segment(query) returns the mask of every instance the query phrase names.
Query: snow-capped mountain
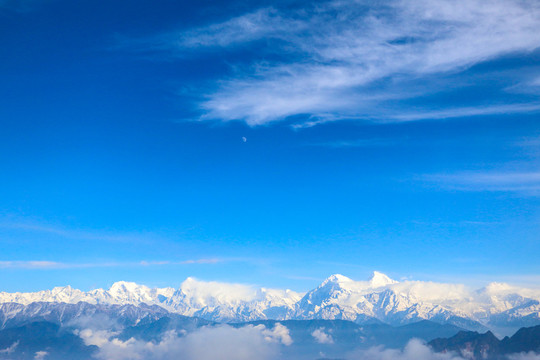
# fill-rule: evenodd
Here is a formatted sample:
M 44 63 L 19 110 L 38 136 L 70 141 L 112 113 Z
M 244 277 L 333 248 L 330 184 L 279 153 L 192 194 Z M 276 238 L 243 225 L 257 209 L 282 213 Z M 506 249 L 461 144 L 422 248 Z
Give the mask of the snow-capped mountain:
M 166 303 L 167 307 L 182 315 L 195 316 L 216 321 L 232 322 L 237 321 L 245 321 L 265 319 L 285 319 L 289 313 L 293 310 L 295 305 L 301 298 L 300 294 L 290 290 L 282 290 L 262 288 L 258 289 L 240 284 L 229 284 L 214 282 L 202 282 L 192 278 L 187 278 L 178 289 Z
M 380 321 L 395 325 L 405 324 L 427 319 L 443 323 L 449 323 L 470 328 L 480 328 L 474 319 L 470 318 L 459 309 L 442 305 L 446 298 L 434 298 L 435 293 L 432 288 L 438 286 L 430 283 L 416 282 L 400 283 L 379 272 L 375 272 L 369 281 L 356 281 L 341 275 L 334 275 L 325 280 L 320 286 L 305 295 L 296 308 L 295 318 L 342 319 L 358 322 Z
M 238 284 L 199 281 L 193 278 L 187 278 L 176 291 L 172 288 L 157 288 L 153 289 L 135 283 L 122 281 L 114 283 L 108 290 L 100 289 L 84 292 L 67 286 L 31 293 L 0 293 L 0 303 L 15 303 L 23 305 L 28 305 L 36 303 L 62 303 L 75 304 L 81 302 L 97 305 L 157 305 L 172 313 L 188 316 L 194 316 L 221 322 L 246 321 L 264 319 L 285 319 L 293 310 L 296 304 L 301 298 L 301 294 L 288 290 L 259 288 Z
M 0 329 L 6 328 L 11 326 L 30 321 L 46 321 L 56 323 L 62 325 L 76 324 L 81 325 L 86 324 L 103 322 L 107 325 L 125 325 L 129 326 L 137 324 L 143 319 L 150 321 L 158 319 L 170 313 L 168 311 L 156 305 L 151 306 L 143 304 L 138 306 L 132 305 L 116 305 L 90 304 L 86 302 L 79 302 L 75 304 L 66 303 L 44 302 L 36 302 L 25 305 L 14 303 L 6 303 L 0 304 Z
M 70 303 L 86 302 L 92 304 L 111 304 L 121 305 L 130 304 L 134 305 L 145 304 L 157 304 L 171 297 L 175 290 L 172 288 L 161 288 L 151 289 L 143 285 L 139 285 L 135 283 L 121 281 L 113 284 L 109 290 L 97 289 L 87 292 L 74 289 L 69 286 L 61 287 L 56 287 L 51 290 L 47 290 L 31 293 L 12 293 L 0 292 L 0 303 L 6 303 L 11 302 L 25 305 L 37 302 Z
M 98 289 L 85 292 L 67 286 L 33 293 L 0 293 L 0 317 L 10 318 L 36 304 L 76 304 L 83 303 L 102 306 L 127 306 L 142 307 L 157 306 L 167 312 L 221 322 L 237 322 L 270 319 L 344 319 L 359 323 L 382 322 L 394 325 L 408 324 L 425 319 L 476 330 L 486 327 L 511 327 L 530 326 L 540 323 L 540 290 L 513 287 L 507 284 L 493 283 L 479 290 L 471 289 L 463 285 L 416 281 L 398 282 L 379 272 L 375 272 L 368 281 L 356 281 L 342 275 L 332 275 L 314 289 L 304 294 L 288 290 L 258 288 L 246 285 L 199 281 L 188 277 L 177 290 L 170 288 L 152 288 L 129 282 L 115 282 L 108 290 Z M 6 304 L 20 304 L 10 307 Z

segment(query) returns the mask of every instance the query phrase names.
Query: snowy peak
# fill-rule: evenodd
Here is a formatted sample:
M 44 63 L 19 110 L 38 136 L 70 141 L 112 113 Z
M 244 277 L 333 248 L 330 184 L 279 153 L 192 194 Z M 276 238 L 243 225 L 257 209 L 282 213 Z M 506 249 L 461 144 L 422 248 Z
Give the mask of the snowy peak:
M 248 285 L 201 281 L 191 277 L 188 277 L 181 285 L 178 294 L 185 298 L 189 298 L 192 303 L 205 304 L 216 304 L 224 302 L 232 302 L 252 300 L 256 297 L 256 290 Z
M 445 323 L 452 323 L 463 327 L 479 323 L 489 326 L 507 326 L 504 324 L 540 324 L 540 289 L 528 289 L 501 283 L 493 283 L 480 290 L 474 290 L 460 284 L 437 283 L 426 281 L 408 281 L 398 282 L 376 270 L 368 281 L 356 281 L 340 274 L 331 275 L 318 286 L 304 295 L 288 290 L 261 288 L 250 285 L 203 281 L 188 277 L 177 290 L 170 288 L 151 288 L 131 282 L 122 281 L 114 283 L 109 289 L 97 289 L 85 292 L 67 286 L 31 293 L 0 293 L 0 303 L 24 306 L 41 303 L 72 304 L 85 303 L 103 306 L 130 305 L 143 308 L 147 305 L 156 305 L 169 312 L 187 316 L 195 316 L 214 321 L 232 322 L 271 319 L 279 320 L 292 319 L 344 319 L 361 323 L 377 320 L 395 325 L 405 324 L 424 319 Z
M 295 314 L 299 318 L 342 319 L 355 321 L 368 320 L 376 317 L 379 312 L 375 308 L 378 306 L 377 301 L 378 297 L 367 298 L 371 294 L 378 294 L 388 289 L 387 286 L 397 283 L 386 275 L 375 271 L 369 281 L 355 281 L 349 278 L 339 274 L 332 275 L 321 283 L 317 288 L 307 293 L 298 305 Z
M 322 286 L 324 286 L 329 283 L 338 284 L 345 284 L 354 282 L 353 280 L 347 277 L 340 274 L 334 274 L 325 279 L 321 285 Z
M 120 281 L 113 284 L 108 291 L 108 295 L 112 297 L 117 303 L 122 304 L 127 304 L 125 303 L 134 304 L 146 303 L 150 304 L 155 301 L 155 291 L 153 291 L 148 287 L 131 282 Z
M 318 287 L 311 291 L 306 294 L 305 299 L 310 303 L 320 305 L 326 298 L 338 296 L 336 294 L 350 291 L 351 289 L 356 287 L 356 282 L 348 277 L 338 274 L 334 274 L 329 277 L 322 282 Z
M 69 285 L 61 287 L 54 287 L 51 292 L 54 294 L 63 293 L 71 293 L 73 290 L 71 286 Z
M 144 289 L 145 290 L 149 288 L 145 287 L 147 286 L 139 285 L 133 282 L 119 281 L 120 282 L 116 282 L 110 287 L 109 292 L 111 295 L 114 294 L 123 294 L 139 292 Z
M 370 279 L 369 280 L 371 287 L 375 288 L 387 286 L 389 285 L 398 283 L 399 282 L 392 279 L 386 275 L 380 272 L 376 271 L 374 271 Z
M 340 274 L 336 274 L 332 275 L 326 279 L 314 290 L 309 293 L 319 293 L 317 294 L 325 293 L 329 295 L 337 291 L 342 292 L 355 293 L 362 294 L 373 291 L 375 289 L 382 288 L 399 282 L 392 279 L 383 273 L 375 271 L 370 278 L 369 281 L 356 281 Z
M 355 281 L 347 277 L 340 274 L 336 274 L 332 275 L 323 281 L 319 287 L 320 288 L 327 286 L 329 284 L 333 284 L 340 288 L 344 288 L 358 290 L 372 288 L 379 288 L 398 283 L 398 281 L 393 280 L 385 274 L 377 271 L 374 271 L 368 281 Z

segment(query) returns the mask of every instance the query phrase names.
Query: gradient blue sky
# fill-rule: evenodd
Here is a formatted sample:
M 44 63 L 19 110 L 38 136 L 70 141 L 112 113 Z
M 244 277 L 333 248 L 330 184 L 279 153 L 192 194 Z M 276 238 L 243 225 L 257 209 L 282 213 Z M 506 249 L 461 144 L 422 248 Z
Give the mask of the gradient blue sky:
M 540 273 L 540 4 L 533 0 L 305 1 L 276 1 L 22 0 L 0 0 L 0 291 L 30 291 L 68 284 L 85 290 L 127 280 L 154 286 L 177 286 L 187 277 L 307 290 L 332 273 L 342 273 L 353 278 L 365 278 L 374 269 L 396 277 L 481 284 L 492 280 L 536 284 Z

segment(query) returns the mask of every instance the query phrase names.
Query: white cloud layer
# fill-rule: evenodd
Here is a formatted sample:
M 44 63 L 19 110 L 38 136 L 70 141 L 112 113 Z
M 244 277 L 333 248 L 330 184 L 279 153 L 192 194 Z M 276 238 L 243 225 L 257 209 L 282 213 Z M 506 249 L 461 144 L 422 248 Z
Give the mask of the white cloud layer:
M 429 109 L 421 109 L 403 114 L 388 106 L 382 107 L 385 101 L 396 100 L 437 92 L 454 85 L 442 75 L 459 72 L 473 65 L 510 54 L 531 52 L 540 46 L 540 3 L 533 0 L 422 0 L 414 1 L 390 0 L 376 3 L 359 0 L 332 0 L 292 11 L 282 11 L 271 8 L 263 9 L 219 23 L 177 34 L 169 34 L 160 38 L 159 42 L 180 51 L 205 47 L 236 47 L 263 39 L 270 44 L 265 51 L 274 52 L 287 60 L 255 62 L 246 70 L 237 72 L 234 77 L 221 81 L 219 87 L 200 104 L 206 118 L 227 120 L 243 120 L 252 125 L 261 125 L 301 114 L 312 116 L 307 125 L 344 118 L 358 118 L 381 121 L 404 121 L 511 113 L 534 112 L 540 110 L 539 103 L 492 103 L 468 107 Z M 427 81 L 434 76 L 439 76 L 436 81 Z
M 509 172 L 465 172 L 453 174 L 439 174 L 425 175 L 423 178 L 429 182 L 436 183 L 446 188 L 469 191 L 490 191 L 513 192 L 525 193 L 529 195 L 540 195 L 540 171 L 518 172 Z
M 43 360 L 47 357 L 48 353 L 47 351 L 37 351 L 34 356 L 34 360 Z
M 114 337 L 113 332 L 84 330 L 78 334 L 87 345 L 95 345 L 100 348 L 96 358 L 110 360 L 160 360 L 180 358 L 186 360 L 281 360 L 285 359 L 280 352 L 280 346 L 291 345 L 281 343 L 275 338 L 270 338 L 263 325 L 257 326 L 248 326 L 236 329 L 228 326 L 212 327 L 207 327 L 178 338 L 176 333 L 170 332 L 158 343 L 141 341 L 133 339 L 122 341 Z M 459 356 L 453 353 L 435 353 L 429 347 L 419 340 L 413 338 L 403 350 L 375 347 L 353 351 L 344 357 L 349 360 L 463 360 Z M 531 353 L 527 354 L 512 355 L 511 360 L 536 360 L 538 355 Z
M 462 358 L 452 353 L 436 353 L 418 339 L 412 339 L 403 350 L 389 349 L 385 349 L 381 347 L 374 347 L 367 350 L 360 350 L 353 353 L 346 358 L 349 360 L 463 360 Z
M 19 341 L 17 341 L 8 347 L 4 349 L 0 349 L 0 354 L 6 354 L 8 355 L 13 353 L 17 347 L 19 343 Z
M 132 338 L 126 341 L 122 341 L 114 337 L 117 334 L 106 331 L 97 331 L 88 329 L 82 330 L 78 334 L 87 345 L 95 345 L 99 347 L 98 359 L 111 360 L 160 360 L 180 358 L 187 360 L 250 360 L 254 359 L 269 360 L 278 358 L 280 344 L 286 346 L 292 343 L 287 328 L 282 325 L 277 326 L 271 330 L 262 325 L 237 328 L 225 326 L 205 327 L 179 338 L 177 333 L 170 331 L 159 343 L 140 341 Z
M 508 359 L 511 360 L 540 360 L 540 354 L 536 353 L 531 351 L 532 352 L 512 354 L 508 356 Z
M 320 328 L 315 330 L 311 334 L 319 344 L 330 344 L 334 343 L 334 341 L 331 335 L 327 333 L 325 329 L 324 328 Z

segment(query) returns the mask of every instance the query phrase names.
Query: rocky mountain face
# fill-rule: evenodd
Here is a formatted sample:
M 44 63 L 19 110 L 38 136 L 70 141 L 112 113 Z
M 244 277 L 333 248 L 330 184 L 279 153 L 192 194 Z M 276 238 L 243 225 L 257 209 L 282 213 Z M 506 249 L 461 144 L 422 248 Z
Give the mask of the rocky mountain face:
M 470 289 L 463 285 L 416 281 L 398 282 L 379 272 L 375 272 L 368 281 L 356 281 L 341 275 L 332 275 L 314 289 L 304 294 L 288 290 L 257 288 L 243 285 L 201 281 L 191 278 L 186 279 L 178 289 L 168 288 L 152 288 L 128 282 L 116 282 L 109 290 L 100 289 L 84 292 L 67 286 L 33 293 L 0 293 L 0 324 L 4 327 L 19 317 L 40 316 L 44 319 L 56 319 L 64 322 L 74 318 L 87 316 L 92 311 L 123 313 L 125 321 L 137 321 L 148 315 L 157 316 L 167 313 L 200 318 L 217 322 L 240 322 L 271 319 L 278 320 L 337 319 L 348 320 L 361 324 L 387 323 L 396 326 L 427 320 L 445 324 L 451 324 L 465 329 L 483 331 L 489 328 L 503 328 L 508 332 L 522 327 L 540 324 L 540 290 L 519 288 L 499 283 L 493 283 L 479 290 Z

